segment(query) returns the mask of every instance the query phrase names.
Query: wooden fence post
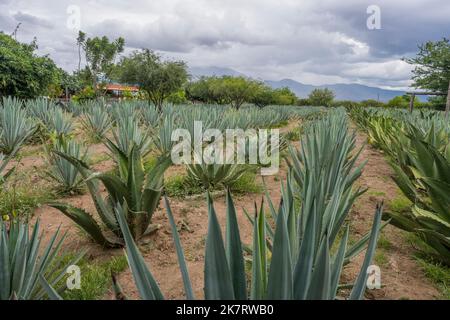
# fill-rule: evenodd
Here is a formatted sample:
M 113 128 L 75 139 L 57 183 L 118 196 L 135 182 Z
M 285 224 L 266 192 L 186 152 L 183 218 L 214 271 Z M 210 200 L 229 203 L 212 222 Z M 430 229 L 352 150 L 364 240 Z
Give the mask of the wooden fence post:
M 411 94 L 409 110 L 411 114 L 413 111 L 414 105 L 415 95 L 414 93 Z
M 450 109 L 450 79 L 449 82 L 449 86 L 447 95 L 446 108 L 445 113 L 446 117 L 448 117 Z

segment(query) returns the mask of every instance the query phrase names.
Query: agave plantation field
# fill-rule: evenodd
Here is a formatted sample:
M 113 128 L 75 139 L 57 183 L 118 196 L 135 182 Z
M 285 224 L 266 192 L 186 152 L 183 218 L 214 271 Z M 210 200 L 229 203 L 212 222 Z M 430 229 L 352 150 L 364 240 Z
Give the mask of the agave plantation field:
M 297 107 L 293 106 L 242 107 L 238 110 L 226 106 L 204 105 L 166 105 L 161 111 L 144 101 L 107 102 L 102 100 L 61 105 L 43 99 L 24 101 L 4 97 L 0 110 L 0 299 L 365 299 L 449 299 L 450 231 L 450 126 L 443 113 L 428 111 L 408 112 L 394 109 Z M 172 131 L 181 128 L 193 133 L 195 121 L 201 121 L 204 129 L 255 129 L 276 128 L 280 130 L 280 169 L 277 175 L 262 177 L 259 170 L 266 164 L 172 164 Z M 376 289 L 366 289 L 368 280 L 379 281 L 367 270 L 377 270 L 381 271 L 381 281 Z M 75 265 L 80 271 L 80 286 L 70 286 L 77 283 Z

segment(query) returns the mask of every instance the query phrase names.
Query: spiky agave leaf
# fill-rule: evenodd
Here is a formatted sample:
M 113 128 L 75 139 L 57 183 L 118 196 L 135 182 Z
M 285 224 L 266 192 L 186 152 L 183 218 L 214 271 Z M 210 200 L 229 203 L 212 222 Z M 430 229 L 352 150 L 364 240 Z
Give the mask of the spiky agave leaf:
M 5 157 L 1 152 L 0 155 L 0 188 L 2 184 L 6 182 L 7 178 L 14 172 L 15 168 L 13 167 L 8 170 L 5 172 L 4 172 L 7 166 L 11 160 L 12 159 L 11 155 L 7 157 Z
M 89 132 L 92 137 L 94 141 L 101 141 L 105 136 L 111 128 L 113 124 L 112 118 L 110 116 L 101 105 L 95 105 L 85 113 L 81 121 L 85 129 Z
M 60 152 L 83 162 L 87 162 L 87 148 L 64 136 L 60 136 L 54 143 L 51 150 L 47 147 L 47 168 L 45 172 L 47 176 L 56 182 L 62 193 L 77 193 L 81 191 L 83 182 L 83 178 L 78 169 L 69 161 L 52 151 Z
M 141 298 L 144 300 L 163 300 L 164 298 L 156 281 L 146 265 L 145 262 L 134 241 L 124 215 L 124 209 L 119 203 L 114 210 L 121 230 L 124 237 L 128 262 L 132 271 L 133 276 Z
M 3 99 L 3 107 L 0 107 L 0 151 L 8 155 L 17 152 L 18 148 L 28 140 L 32 136 L 36 129 L 35 125 L 28 116 L 26 111 L 22 108 L 22 104 L 19 100 L 9 99 Z
M 143 156 L 147 155 L 150 151 L 151 144 L 152 142 L 150 132 L 144 128 L 141 127 L 139 121 L 136 117 L 132 116 L 125 117 L 119 117 L 116 121 L 117 126 L 112 130 L 114 138 L 114 141 L 110 141 L 105 144 L 111 151 L 114 155 L 116 149 L 120 150 L 124 154 L 128 155 L 134 146 L 138 147 L 139 150 Z
M 335 255 L 331 257 L 327 238 L 323 238 L 317 254 L 305 249 L 314 247 L 314 245 L 305 245 L 295 270 L 291 269 L 292 264 L 290 260 L 291 256 L 289 250 L 290 244 L 283 214 L 278 215 L 277 226 L 274 237 L 273 253 L 271 257 L 266 256 L 266 238 L 265 233 L 266 227 L 263 206 L 255 219 L 253 237 L 253 257 L 250 299 L 335 299 L 344 260 L 344 255 L 348 237 L 348 228 Z M 246 299 L 245 270 L 242 262 L 244 253 L 240 244 L 239 227 L 237 223 L 232 197 L 228 193 L 227 206 L 227 246 L 224 243 L 212 200 L 208 194 L 207 198 L 209 219 L 207 239 L 205 250 L 205 282 L 204 287 L 206 299 Z M 135 281 L 141 297 L 145 299 L 164 299 L 161 291 L 132 238 L 131 233 L 127 225 L 124 213 L 127 209 L 117 205 L 116 214 L 125 239 L 128 262 L 132 270 Z M 360 274 L 353 289 L 351 298 L 362 299 L 365 288 L 365 282 L 367 278 L 367 269 L 373 257 L 380 228 L 382 209 L 378 207 L 375 216 L 368 248 Z M 188 299 L 193 298 L 192 287 L 174 218 L 167 199 L 165 199 L 166 207 L 173 236 L 185 288 Z M 317 234 L 313 231 L 305 234 L 306 238 L 303 243 L 314 243 Z M 314 226 L 315 220 L 312 215 L 308 226 Z M 306 265 L 305 272 L 301 272 L 302 265 Z M 115 285 L 117 292 L 122 293 L 120 289 Z M 270 260 L 269 273 L 267 268 Z
M 52 111 L 52 115 L 49 119 L 48 123 L 45 124 L 47 129 L 49 133 L 57 137 L 62 137 L 60 136 L 69 137 L 74 129 L 74 124 L 73 117 L 62 109 L 56 106 Z
M 39 220 L 37 220 L 30 235 L 29 230 L 29 225 L 20 221 L 12 221 L 8 226 L 0 220 L 0 300 L 7 300 L 14 295 L 19 299 L 23 299 L 28 300 L 42 297 L 41 293 L 43 289 L 39 285 L 39 278 L 41 275 L 52 279 L 54 286 L 64 273 L 67 266 L 75 263 L 81 258 L 82 254 L 71 261 L 64 267 L 62 272 L 55 273 L 53 269 L 66 234 L 60 235 L 60 229 L 51 237 L 46 247 L 42 247 L 41 242 L 41 236 L 39 235 L 40 225 Z
M 159 203 L 162 190 L 164 173 L 171 163 L 169 159 L 159 159 L 156 165 L 146 174 L 142 165 L 142 157 L 138 147 L 133 146 L 128 157 L 121 153 L 121 167 L 119 175 L 107 173 L 93 173 L 84 162 L 69 155 L 58 151 L 53 152 L 75 166 L 84 179 L 95 205 L 99 217 L 104 226 L 99 226 L 94 218 L 83 210 L 61 203 L 50 204 L 64 213 L 87 231 L 97 243 L 110 247 L 122 244 L 123 234 L 119 227 L 115 212 L 118 205 L 122 210 L 134 240 L 139 240 L 151 230 L 151 219 Z M 108 194 L 104 200 L 101 196 L 98 181 L 104 185 Z M 104 227 L 115 236 L 112 240 L 102 231 Z

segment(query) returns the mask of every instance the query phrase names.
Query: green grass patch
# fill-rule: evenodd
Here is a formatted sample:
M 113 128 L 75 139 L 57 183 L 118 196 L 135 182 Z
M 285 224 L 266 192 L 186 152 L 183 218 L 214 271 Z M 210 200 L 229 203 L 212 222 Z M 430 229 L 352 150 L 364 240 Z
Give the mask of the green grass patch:
M 410 200 L 403 195 L 400 195 L 390 201 L 388 205 L 391 210 L 398 213 L 402 213 L 410 211 L 410 210 L 412 203 Z
M 43 156 L 44 153 L 41 147 L 39 146 L 37 147 L 32 147 L 21 150 L 17 156 L 18 160 L 19 159 L 26 157 L 32 157 L 32 156 L 36 157 Z
M 0 216 L 10 215 L 19 216 L 32 215 L 35 209 L 47 202 L 55 198 L 54 193 L 47 189 L 37 186 L 30 185 L 28 186 L 13 187 L 5 188 L 0 191 Z
M 256 180 L 256 174 L 253 172 L 245 172 L 231 187 L 232 192 L 236 194 L 257 193 L 259 193 L 263 192 L 263 186 L 259 183 Z
M 125 270 L 128 266 L 127 260 L 125 256 L 114 256 L 110 260 L 102 262 L 89 262 L 87 259 L 83 259 L 77 264 L 80 268 L 81 274 L 81 289 L 66 290 L 63 295 L 64 299 L 71 300 L 96 300 L 100 299 L 112 288 L 111 277 L 111 273 L 119 273 Z M 74 257 L 68 256 L 68 261 Z
M 378 266 L 384 266 L 388 265 L 389 261 L 389 260 L 384 250 L 380 249 L 378 249 L 375 254 L 374 259 L 374 260 Z
M 392 244 L 382 232 L 378 240 L 377 247 L 382 249 L 389 250 L 392 248 Z
M 412 245 L 417 251 L 414 255 L 414 257 L 417 262 L 427 278 L 437 287 L 441 294 L 441 298 L 446 300 L 450 300 L 450 267 L 444 265 L 432 259 L 434 255 L 435 257 L 436 252 L 423 241 L 417 234 L 411 233 L 406 233 L 405 235 L 406 241 Z
M 386 194 L 387 193 L 375 190 L 371 190 L 367 192 L 369 193 L 368 194 L 372 196 L 385 196 Z
M 438 288 L 442 295 L 442 299 L 450 300 L 450 268 L 446 266 L 420 258 L 417 258 L 418 263 L 425 274 L 433 283 Z
M 168 196 L 173 197 L 183 197 L 203 193 L 204 191 L 200 186 L 194 185 L 186 175 L 176 175 L 166 179 L 164 184 L 165 190 Z
M 183 197 L 201 194 L 205 192 L 206 190 L 186 175 L 176 175 L 166 179 L 164 184 L 167 195 L 173 197 Z M 262 193 L 264 187 L 256 181 L 256 175 L 252 169 L 243 173 L 230 187 L 232 192 L 235 194 Z M 213 187 L 211 192 L 224 190 L 223 186 Z
M 301 137 L 303 132 L 303 128 L 299 127 L 297 127 L 292 130 L 291 130 L 284 134 L 284 138 L 288 141 L 299 141 Z
M 283 120 L 285 121 L 282 121 L 274 125 L 270 126 L 270 128 L 281 128 L 286 126 L 290 123 L 289 122 L 288 120 Z

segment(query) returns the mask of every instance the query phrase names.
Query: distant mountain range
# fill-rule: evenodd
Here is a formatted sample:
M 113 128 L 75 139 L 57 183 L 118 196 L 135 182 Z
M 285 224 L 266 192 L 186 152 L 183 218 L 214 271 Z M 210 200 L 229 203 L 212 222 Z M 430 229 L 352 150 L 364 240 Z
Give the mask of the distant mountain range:
M 389 90 L 357 84 L 337 84 L 316 86 L 304 84 L 298 82 L 290 79 L 285 79 L 278 81 L 267 81 L 265 82 L 274 88 L 288 87 L 299 97 L 306 98 L 312 90 L 319 88 L 328 88 L 334 92 L 337 100 L 348 100 L 359 101 L 372 99 L 386 102 L 397 96 L 405 94 L 405 91 L 399 91 Z
M 208 76 L 206 77 L 215 76 L 247 76 L 244 74 L 229 68 L 213 67 L 189 67 L 189 72 L 194 78 L 198 78 L 202 76 Z
M 389 90 L 357 84 L 336 84 L 316 86 L 314 85 L 304 84 L 291 79 L 285 79 L 277 81 L 267 80 L 265 82 L 269 85 L 274 88 L 289 87 L 299 98 L 306 98 L 313 89 L 320 88 L 330 88 L 335 94 L 337 100 L 347 100 L 360 101 L 369 99 L 373 99 L 386 102 L 397 96 L 405 94 L 404 91 Z M 203 76 L 222 76 L 226 75 L 231 76 L 247 76 L 244 74 L 229 68 L 211 67 L 193 67 L 189 70 L 194 79 Z M 426 100 L 426 97 L 420 97 L 421 99 Z

